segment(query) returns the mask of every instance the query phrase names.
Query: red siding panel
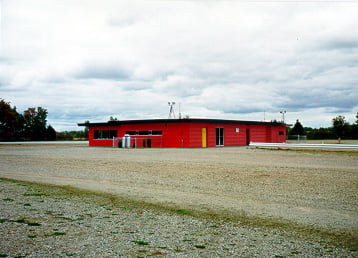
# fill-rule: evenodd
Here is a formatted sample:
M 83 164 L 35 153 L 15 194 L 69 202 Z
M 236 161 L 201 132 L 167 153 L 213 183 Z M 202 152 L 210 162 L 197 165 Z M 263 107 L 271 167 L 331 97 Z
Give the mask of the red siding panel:
M 117 130 L 117 137 L 123 137 L 126 131 L 146 131 L 151 130 L 155 131 L 162 130 L 162 136 L 132 136 L 132 147 L 135 142 L 136 147 L 145 147 L 150 139 L 152 147 L 185 148 L 193 148 L 202 147 L 202 128 L 206 128 L 207 142 L 207 147 L 216 147 L 216 128 L 224 128 L 224 146 L 243 146 L 247 144 L 247 141 L 254 142 L 285 142 L 286 136 L 286 127 L 282 125 L 252 124 L 224 123 L 202 122 L 182 122 L 175 123 L 158 122 L 152 123 L 125 123 L 118 125 L 97 125 L 89 126 L 89 146 L 113 146 L 113 139 L 94 139 L 94 130 Z

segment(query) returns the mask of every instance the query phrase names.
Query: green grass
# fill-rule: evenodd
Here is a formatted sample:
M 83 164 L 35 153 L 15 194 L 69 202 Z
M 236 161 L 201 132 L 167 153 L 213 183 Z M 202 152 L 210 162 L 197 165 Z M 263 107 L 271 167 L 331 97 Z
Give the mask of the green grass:
M 144 241 L 140 240 L 136 240 L 138 241 L 132 241 L 138 245 L 149 245 L 149 242 Z
M 289 148 L 289 146 L 288 146 L 284 148 L 277 147 L 279 148 L 272 148 L 266 147 L 268 148 L 262 147 L 257 147 L 255 148 L 264 150 L 273 151 L 280 151 L 295 152 L 311 154 L 316 154 L 339 155 L 358 156 L 358 152 L 357 150 L 345 149 L 340 149 L 342 150 L 336 149 L 329 149 L 309 148 Z
M 14 201 L 14 199 L 8 198 L 4 198 L 3 201 L 12 202 Z
M 184 215 L 189 215 L 189 216 L 193 215 L 193 211 L 192 211 L 185 209 L 179 209 L 175 210 L 176 213 Z
M 33 196 L 37 197 L 46 196 L 46 194 L 42 193 L 37 193 L 39 192 L 35 193 L 24 193 L 23 196 Z
M 0 178 L 0 182 L 2 181 L 16 183 L 20 183 L 29 187 L 33 192 L 50 197 L 62 198 L 70 198 L 75 196 L 92 203 L 96 203 L 109 209 L 118 208 L 137 211 L 150 210 L 183 216 L 189 216 L 200 219 L 204 219 L 215 220 L 219 222 L 239 222 L 242 227 L 255 227 L 267 229 L 271 229 L 289 232 L 307 241 L 327 241 L 334 246 L 341 246 L 353 251 L 358 251 L 358 234 L 357 230 L 350 232 L 323 228 L 307 225 L 278 218 L 266 218 L 248 215 L 244 211 L 240 212 L 234 212 L 230 210 L 221 210 L 207 209 L 203 210 L 184 207 L 179 207 L 173 204 L 158 204 L 122 197 L 107 193 L 84 190 L 68 186 L 59 186 L 47 184 L 13 180 L 11 179 Z
M 199 249 L 205 249 L 205 246 L 203 245 L 195 245 L 193 246 Z
M 55 232 L 51 235 L 54 236 L 62 236 L 67 234 L 64 232 Z
M 36 222 L 31 222 L 29 221 L 25 218 L 20 218 L 16 220 L 13 221 L 11 220 L 8 221 L 24 224 L 27 224 L 29 226 L 41 226 L 41 224 Z
M 15 220 L 16 223 L 25 223 L 26 219 L 25 221 L 25 218 L 23 218 Z
M 32 226 L 41 226 L 41 224 L 36 222 L 26 222 L 27 225 Z

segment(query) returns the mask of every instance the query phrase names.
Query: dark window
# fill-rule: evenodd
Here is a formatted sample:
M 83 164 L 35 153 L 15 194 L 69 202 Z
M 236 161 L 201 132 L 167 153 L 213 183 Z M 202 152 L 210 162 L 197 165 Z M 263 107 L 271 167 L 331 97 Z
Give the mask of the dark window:
M 279 135 L 284 135 L 284 132 L 283 131 L 279 131 Z
M 152 135 L 162 135 L 162 131 L 160 130 L 153 130 L 152 133 Z
M 117 137 L 117 131 L 115 130 L 95 130 L 94 133 L 94 139 L 112 139 L 113 137 Z
M 224 146 L 224 128 L 216 128 L 216 146 Z
M 144 130 L 140 131 L 126 131 L 125 133 L 133 136 L 137 135 L 141 136 L 145 136 L 152 135 L 160 136 L 162 135 L 162 131 L 160 130 Z

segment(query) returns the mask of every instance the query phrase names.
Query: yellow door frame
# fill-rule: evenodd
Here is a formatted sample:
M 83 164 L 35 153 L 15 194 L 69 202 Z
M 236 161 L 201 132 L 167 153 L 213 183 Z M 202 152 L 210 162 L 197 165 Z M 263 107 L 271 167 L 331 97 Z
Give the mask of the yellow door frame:
M 205 148 L 207 147 L 207 128 L 202 128 L 202 147 Z

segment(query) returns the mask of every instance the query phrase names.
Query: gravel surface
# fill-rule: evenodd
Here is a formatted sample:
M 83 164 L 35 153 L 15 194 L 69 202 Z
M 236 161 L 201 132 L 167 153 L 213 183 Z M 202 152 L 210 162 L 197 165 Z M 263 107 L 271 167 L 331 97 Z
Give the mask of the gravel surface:
M 2 235 L 0 245 L 0 255 L 12 257 L 61 257 L 65 256 L 86 257 L 139 257 L 152 256 L 185 257 L 279 257 L 295 256 L 316 257 L 353 257 L 356 253 L 343 248 L 339 248 L 322 239 L 308 239 L 304 237 L 300 237 L 291 232 L 244 226 L 237 222 L 198 218 L 192 216 L 175 214 L 168 212 L 142 208 L 127 208 L 105 202 L 99 196 L 64 194 L 63 190 L 54 188 L 44 190 L 38 187 L 25 184 L 6 181 L 1 181 L 0 204 L 1 209 L 0 228 Z
M 274 256 L 299 256 L 356 257 L 357 236 L 358 228 L 358 152 L 285 151 L 237 148 L 183 149 L 131 149 L 93 148 L 85 146 L 48 146 L 15 146 L 0 146 L 0 177 L 61 185 L 68 185 L 88 190 L 109 193 L 133 200 L 138 200 L 167 207 L 180 207 L 179 212 L 175 213 L 147 208 L 123 208 L 120 204 L 112 206 L 104 205 L 93 196 L 62 195 L 56 187 L 48 187 L 58 194 L 28 194 L 34 186 L 1 180 L 1 198 L 0 225 L 3 239 L 0 243 L 0 255 L 16 256 L 125 256 L 130 257 L 158 255 L 181 257 Z M 324 235 L 298 233 L 294 225 L 292 231 L 285 227 L 264 227 L 260 221 L 249 226 L 239 219 L 243 214 L 247 217 L 260 217 L 276 222 L 282 220 L 305 227 L 349 237 L 356 247 L 344 248 L 337 247 Z M 237 214 L 237 220 L 207 219 L 180 214 L 181 210 Z

